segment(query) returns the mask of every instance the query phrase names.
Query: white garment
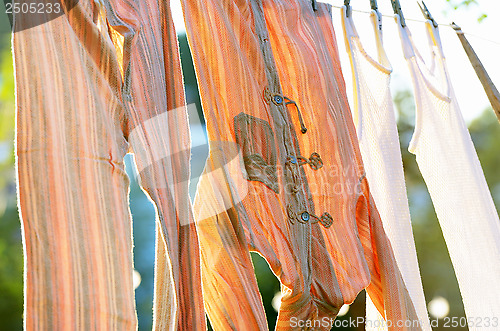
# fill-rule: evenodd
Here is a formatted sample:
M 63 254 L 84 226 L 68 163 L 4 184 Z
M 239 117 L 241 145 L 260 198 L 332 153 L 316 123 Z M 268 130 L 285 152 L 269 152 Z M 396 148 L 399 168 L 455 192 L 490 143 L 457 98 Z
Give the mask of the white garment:
M 390 76 L 392 69 L 383 47 L 381 24 L 381 15 L 376 11 L 372 11 L 370 16 L 373 24 L 378 54 L 378 61 L 369 56 L 363 47 L 355 28 L 351 15 L 347 18 L 345 6 L 342 11 L 342 19 L 347 50 L 350 57 L 353 74 L 354 96 L 354 119 L 357 130 L 361 152 L 369 184 L 386 232 L 391 243 L 398 265 L 420 321 L 423 330 L 431 330 L 420 276 L 408 205 L 401 153 L 390 87 Z M 371 301 L 367 299 L 367 330 L 387 330 L 387 327 L 375 327 L 379 325 L 384 325 L 383 320 Z
M 487 327 L 485 322 L 478 326 L 479 319 L 500 318 L 500 222 L 479 161 L 467 128 L 459 108 L 448 74 L 438 30 L 427 20 L 426 25 L 433 61 L 431 69 L 427 68 L 422 58 L 415 47 L 408 28 L 402 28 L 396 15 L 405 56 L 412 75 L 416 106 L 416 118 L 415 131 L 409 146 L 410 152 L 416 155 L 417 162 L 427 186 L 435 208 L 455 271 L 462 296 L 466 315 L 474 321 L 475 325 L 470 325 L 469 330 L 499 330 L 499 325 Z

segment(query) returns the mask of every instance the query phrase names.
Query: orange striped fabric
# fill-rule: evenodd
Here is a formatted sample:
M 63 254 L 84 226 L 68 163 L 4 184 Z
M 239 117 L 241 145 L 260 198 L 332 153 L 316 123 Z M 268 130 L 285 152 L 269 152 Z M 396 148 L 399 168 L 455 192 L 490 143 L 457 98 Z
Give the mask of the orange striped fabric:
M 22 221 L 25 258 L 25 282 L 24 325 L 26 330 L 137 330 L 137 322 L 134 300 L 131 219 L 128 204 L 128 178 L 124 170 L 123 157 L 130 150 L 134 152 L 142 186 L 154 203 L 157 211 L 157 253 L 156 260 L 154 325 L 157 330 L 201 330 L 206 328 L 201 289 L 197 236 L 188 195 L 189 163 L 189 135 L 177 41 L 168 1 L 152 0 L 82 0 L 66 14 L 39 26 L 14 33 L 13 38 L 17 99 L 17 164 L 19 204 Z M 18 15 L 15 24 L 23 24 L 28 17 Z
M 198 188 L 194 206 L 202 257 L 202 276 L 205 306 L 214 330 L 264 330 L 268 328 L 249 253 L 254 250 L 265 258 L 282 285 L 282 296 L 276 330 L 302 329 L 303 325 L 313 325 L 314 330 L 330 329 L 324 318 L 334 318 L 343 304 L 352 302 L 360 291 L 366 288 L 380 312 L 392 325 L 391 330 L 421 330 L 414 309 L 402 279 L 368 187 L 346 94 L 332 22 L 330 5 L 318 3 L 316 12 L 310 0 L 182 0 L 188 36 L 194 59 L 210 143 L 210 155 Z

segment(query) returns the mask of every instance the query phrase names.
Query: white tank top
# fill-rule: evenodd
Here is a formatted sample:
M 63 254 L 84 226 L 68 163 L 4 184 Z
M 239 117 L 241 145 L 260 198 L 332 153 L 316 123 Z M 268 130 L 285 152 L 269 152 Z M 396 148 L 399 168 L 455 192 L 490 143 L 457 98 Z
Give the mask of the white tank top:
M 417 162 L 427 186 L 436 211 L 455 271 L 462 296 L 466 315 L 472 321 L 469 330 L 498 330 L 500 326 L 500 222 L 477 155 L 467 128 L 461 113 L 450 81 L 438 31 L 429 20 L 425 23 L 432 53 L 432 66 L 428 68 L 415 47 L 408 28 L 402 28 L 396 15 L 404 53 L 412 76 L 416 106 L 416 118 L 415 131 L 409 146 L 410 152 L 416 155 Z M 495 317 L 497 321 L 496 326 L 492 323 Z M 490 319 L 489 328 L 485 320 Z
M 353 73 L 354 99 L 353 113 L 358 136 L 362 157 L 370 187 L 385 230 L 390 241 L 401 273 L 412 300 L 423 330 L 431 330 L 428 317 L 418 264 L 410 217 L 398 134 L 390 88 L 390 76 L 392 69 L 382 44 L 381 17 L 378 12 L 372 11 L 370 15 L 374 27 L 378 56 L 378 60 L 373 59 L 365 51 L 355 28 L 351 15 L 347 18 L 345 6 L 342 11 L 342 19 L 347 50 L 349 54 Z M 366 330 L 387 330 L 379 313 L 367 296 L 367 315 Z

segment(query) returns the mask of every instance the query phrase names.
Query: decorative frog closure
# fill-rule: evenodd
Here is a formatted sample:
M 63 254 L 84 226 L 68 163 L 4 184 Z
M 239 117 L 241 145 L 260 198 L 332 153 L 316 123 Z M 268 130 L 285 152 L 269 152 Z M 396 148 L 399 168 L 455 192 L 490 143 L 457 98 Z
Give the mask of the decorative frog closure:
M 236 142 L 241 150 L 248 180 L 257 181 L 261 182 L 276 193 L 279 193 L 279 189 L 277 173 L 277 156 L 274 135 L 270 125 L 267 121 L 244 113 L 241 113 L 234 117 L 234 123 Z

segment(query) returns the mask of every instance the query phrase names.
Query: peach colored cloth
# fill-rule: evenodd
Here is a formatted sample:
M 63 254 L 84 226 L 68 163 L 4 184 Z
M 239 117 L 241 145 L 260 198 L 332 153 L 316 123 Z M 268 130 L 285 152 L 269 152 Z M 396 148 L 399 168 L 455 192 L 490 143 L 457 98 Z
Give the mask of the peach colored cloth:
M 123 158 L 129 149 L 135 153 L 142 186 L 154 203 L 157 211 L 157 244 L 154 322 L 156 330 L 200 330 L 206 328 L 201 292 L 198 243 L 188 194 L 189 164 L 189 134 L 177 42 L 168 1 L 150 0 L 132 1 L 110 0 L 81 1 L 66 14 L 33 28 L 14 33 L 13 44 L 16 75 L 17 111 L 17 163 L 19 203 L 22 220 L 25 257 L 25 283 L 24 324 L 26 330 L 137 330 L 137 322 L 134 300 L 131 220 L 128 204 L 128 178 L 124 170 Z M 30 15 L 19 15 L 15 24 L 22 24 Z
M 329 319 L 334 318 L 344 303 L 351 303 L 362 289 L 366 288 L 378 309 L 393 325 L 389 330 L 419 330 L 420 326 L 404 327 L 404 323 L 418 323 L 414 309 L 398 269 L 390 246 L 369 190 L 346 95 L 331 18 L 331 6 L 317 3 L 318 11 L 313 11 L 310 0 L 182 0 L 188 36 L 193 54 L 210 143 L 210 155 L 199 185 L 194 207 L 202 256 L 202 273 L 205 305 L 214 330 L 264 330 L 268 328 L 249 253 L 254 250 L 264 257 L 281 283 L 283 295 L 276 330 L 302 329 L 301 325 L 314 323 L 314 330 L 330 330 Z

